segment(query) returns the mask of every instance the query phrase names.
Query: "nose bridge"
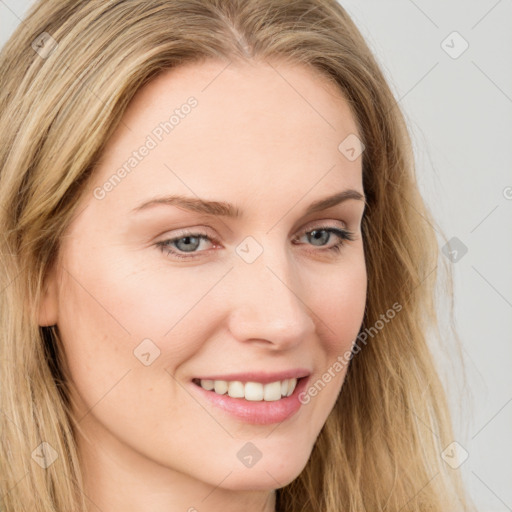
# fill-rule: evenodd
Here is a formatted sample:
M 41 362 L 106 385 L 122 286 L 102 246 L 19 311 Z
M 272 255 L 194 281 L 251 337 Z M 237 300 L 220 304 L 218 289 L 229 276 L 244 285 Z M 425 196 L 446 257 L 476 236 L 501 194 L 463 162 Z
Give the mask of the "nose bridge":
M 246 240 L 247 245 L 242 242 L 237 249 L 240 257 L 235 260 L 235 271 L 233 275 L 230 330 L 237 339 L 258 339 L 288 346 L 299 341 L 315 330 L 306 298 L 301 297 L 304 293 L 300 277 L 288 255 L 284 244 L 277 243 L 274 237 L 274 243 L 268 242 L 263 249 L 260 243 L 259 253 L 253 261 L 245 256 L 252 253 L 252 258 L 259 250 L 253 240 Z M 246 249 L 240 256 L 240 249 Z

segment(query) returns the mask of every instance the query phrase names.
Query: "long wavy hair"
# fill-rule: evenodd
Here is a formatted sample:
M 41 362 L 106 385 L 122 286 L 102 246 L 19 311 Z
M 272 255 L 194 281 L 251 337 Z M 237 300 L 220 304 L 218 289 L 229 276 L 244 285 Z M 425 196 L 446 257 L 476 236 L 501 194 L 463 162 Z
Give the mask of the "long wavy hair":
M 275 491 L 277 512 L 378 512 L 401 512 L 473 510 L 458 471 L 448 468 L 440 454 L 453 440 L 452 423 L 444 390 L 429 344 L 427 332 L 439 331 L 435 297 L 440 263 L 433 219 L 420 194 L 416 179 L 412 146 L 405 119 L 369 47 L 344 9 L 334 0 L 52 0 L 37 1 L 0 52 L 0 213 L 1 219 L 0 326 L 0 488 L 2 512 L 86 512 L 87 501 L 81 491 L 82 475 L 75 440 L 76 421 L 72 413 L 62 344 L 55 326 L 38 326 L 38 306 L 45 289 L 45 277 L 56 260 L 61 237 L 75 214 L 77 203 L 107 142 L 136 92 L 163 71 L 187 63 L 216 59 L 229 61 L 282 59 L 311 67 L 336 84 L 354 112 L 365 148 L 362 157 L 364 190 L 368 200 L 362 224 L 368 279 L 367 305 L 361 330 L 373 334 L 351 359 L 340 395 L 317 439 L 306 467 L 293 482 Z M 403 307 L 375 336 L 371 330 L 396 302 Z M 52 447 L 59 458 L 45 468 L 35 462 L 53 454 L 43 441 Z

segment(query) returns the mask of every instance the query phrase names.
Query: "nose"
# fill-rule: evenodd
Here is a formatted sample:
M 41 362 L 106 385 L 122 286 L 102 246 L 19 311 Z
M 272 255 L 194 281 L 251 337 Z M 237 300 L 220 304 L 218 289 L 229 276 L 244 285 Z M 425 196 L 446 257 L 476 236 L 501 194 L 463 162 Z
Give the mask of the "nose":
M 308 305 L 308 296 L 304 281 L 300 279 L 299 269 L 289 262 L 283 250 L 277 257 L 272 257 L 268 248 L 251 264 L 238 260 L 230 277 L 231 288 L 229 295 L 229 330 L 237 340 L 257 342 L 276 350 L 288 350 L 307 339 L 315 330 L 315 313 Z

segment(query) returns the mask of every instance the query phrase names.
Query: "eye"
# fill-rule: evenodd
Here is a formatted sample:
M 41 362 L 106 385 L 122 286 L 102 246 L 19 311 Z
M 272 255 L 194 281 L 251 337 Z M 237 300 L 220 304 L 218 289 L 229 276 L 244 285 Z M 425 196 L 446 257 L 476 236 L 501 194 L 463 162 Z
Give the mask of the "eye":
M 319 252 L 328 252 L 330 251 L 339 252 L 346 242 L 355 240 L 354 233 L 345 229 L 336 228 L 331 226 L 319 226 L 321 227 L 316 227 L 312 230 L 303 231 L 302 236 L 306 236 L 307 240 L 315 246 L 322 246 L 323 244 L 328 242 L 333 234 L 338 238 L 337 242 L 329 247 L 323 248 Z
M 205 233 L 196 232 L 196 233 L 187 232 L 178 237 L 158 242 L 155 244 L 165 253 L 176 257 L 180 259 L 188 259 L 193 258 L 195 253 L 197 252 L 197 248 L 201 245 L 201 241 L 211 240 L 209 236 Z M 191 253 L 191 255 L 187 257 L 186 253 Z
M 203 232 L 186 232 L 177 237 L 157 242 L 155 245 L 159 247 L 161 251 L 170 256 L 185 260 L 194 258 L 198 253 L 205 252 L 197 250 L 203 241 L 211 243 L 216 242 L 209 235 Z M 354 233 L 347 230 L 328 226 L 322 226 L 302 232 L 299 238 L 305 236 L 310 244 L 319 247 L 321 247 L 331 239 L 334 234 L 338 239 L 335 244 L 313 252 L 339 252 L 346 242 L 355 240 Z M 298 238 L 294 238 L 294 242 L 299 239 Z

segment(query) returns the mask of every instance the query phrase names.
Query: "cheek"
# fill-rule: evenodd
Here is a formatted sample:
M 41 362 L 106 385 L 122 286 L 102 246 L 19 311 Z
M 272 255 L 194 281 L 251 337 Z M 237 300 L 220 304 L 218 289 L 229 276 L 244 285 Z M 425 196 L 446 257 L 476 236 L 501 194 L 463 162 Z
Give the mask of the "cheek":
M 345 378 L 352 349 L 363 320 L 366 302 L 367 276 L 363 258 L 356 259 L 332 268 L 329 279 L 321 279 L 315 288 L 309 287 L 307 294 L 311 301 L 308 305 L 312 310 L 311 314 L 316 318 L 318 346 L 320 353 L 315 365 L 316 369 L 315 374 L 299 397 L 305 411 L 310 417 L 308 427 L 311 436 L 319 432 L 333 408 L 341 390 Z
M 90 260 L 88 269 L 77 258 L 74 273 L 70 265 L 68 277 L 63 282 L 58 325 L 64 346 L 72 384 L 72 394 L 77 417 L 82 426 L 94 430 L 103 424 L 120 438 L 132 431 L 134 437 L 142 436 L 144 430 L 162 420 L 162 410 L 178 410 L 187 406 L 185 398 L 173 381 L 167 370 L 172 373 L 174 365 L 179 365 L 185 355 L 171 337 L 164 338 L 163 334 L 173 325 L 173 314 L 164 315 L 163 306 L 170 303 L 157 295 L 160 291 L 150 293 L 151 282 L 145 283 L 148 288 L 142 286 L 143 282 L 132 276 L 123 275 L 123 268 L 121 264 L 113 271 Z M 174 422 L 174 428 L 180 429 L 179 419 Z M 149 354 L 149 365 L 145 365 L 145 354 Z M 138 350 L 143 345 L 144 351 Z
M 123 318 L 119 316 L 119 311 L 111 308 L 112 296 L 117 288 L 104 281 L 100 287 L 103 278 L 101 274 L 94 272 L 94 278 L 91 279 L 87 268 L 69 265 L 63 275 L 59 299 L 59 309 L 58 328 L 64 347 L 66 359 L 73 383 L 84 402 L 84 410 L 78 413 L 83 413 L 96 404 L 110 387 L 130 368 L 128 354 L 132 351 L 127 349 L 133 343 L 129 332 L 123 324 Z
M 193 340 L 205 339 L 197 334 L 198 322 L 191 322 L 199 309 L 206 319 L 205 308 L 195 306 L 219 277 L 212 275 L 190 279 L 190 272 L 170 272 L 168 267 L 150 265 L 141 256 L 100 247 L 83 253 L 83 245 L 78 243 L 67 252 L 60 286 L 58 327 L 65 347 L 66 357 L 73 381 L 86 406 L 91 407 L 129 371 L 128 382 L 137 379 L 137 392 L 159 388 L 158 380 L 164 381 L 164 387 L 168 389 L 170 376 L 164 369 L 172 373 L 174 368 L 198 349 Z M 144 359 L 151 362 L 150 367 L 145 366 Z M 128 395 L 133 396 L 134 389 Z
M 351 348 L 357 336 L 363 320 L 366 303 L 367 291 L 367 278 L 366 269 L 363 257 L 358 257 L 337 266 L 328 279 L 323 278 L 321 286 L 317 287 L 317 293 L 309 292 L 315 297 L 314 312 L 320 319 L 318 325 L 324 335 L 320 337 L 324 342 L 324 349 L 330 359 L 335 358 Z

